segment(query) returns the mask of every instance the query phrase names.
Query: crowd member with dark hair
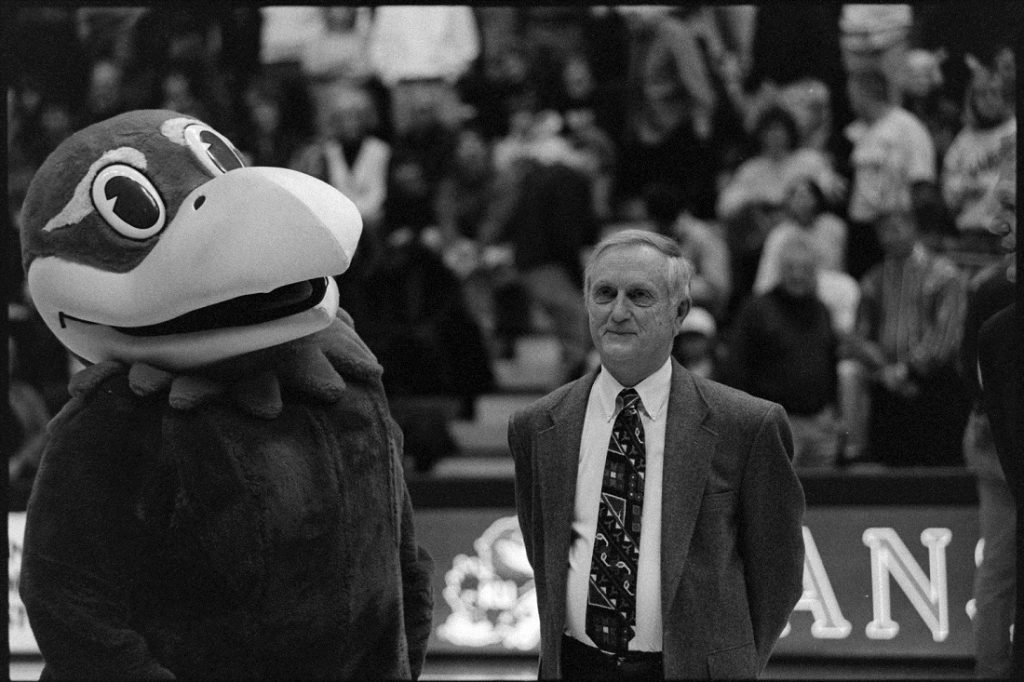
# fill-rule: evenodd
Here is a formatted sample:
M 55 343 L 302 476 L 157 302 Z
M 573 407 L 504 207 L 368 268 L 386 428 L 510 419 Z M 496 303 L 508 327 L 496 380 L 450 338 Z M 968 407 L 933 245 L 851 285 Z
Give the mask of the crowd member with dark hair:
M 892 466 L 935 465 L 962 466 L 961 444 L 969 406 L 955 364 L 963 329 L 966 304 L 966 286 L 963 275 L 951 261 L 933 253 L 922 243 L 912 214 L 906 208 L 881 215 L 876 222 L 877 237 L 885 253 L 884 261 L 870 270 L 861 281 L 861 297 L 855 336 L 850 339 L 849 350 L 865 367 L 871 378 L 871 399 L 868 449 L 871 460 Z

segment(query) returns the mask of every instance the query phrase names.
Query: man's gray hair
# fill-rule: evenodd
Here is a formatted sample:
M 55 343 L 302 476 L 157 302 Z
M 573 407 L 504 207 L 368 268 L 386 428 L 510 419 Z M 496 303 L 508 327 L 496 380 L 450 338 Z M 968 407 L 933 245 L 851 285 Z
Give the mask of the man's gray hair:
M 688 308 L 691 304 L 690 283 L 693 273 L 693 266 L 685 257 L 679 245 L 675 240 L 658 233 L 642 229 L 624 229 L 613 233 L 598 243 L 594 248 L 588 259 L 585 269 L 585 297 L 589 297 L 589 285 L 594 264 L 603 253 L 611 248 L 627 246 L 649 246 L 665 256 L 668 267 L 668 284 L 670 297 L 681 303 L 685 301 Z

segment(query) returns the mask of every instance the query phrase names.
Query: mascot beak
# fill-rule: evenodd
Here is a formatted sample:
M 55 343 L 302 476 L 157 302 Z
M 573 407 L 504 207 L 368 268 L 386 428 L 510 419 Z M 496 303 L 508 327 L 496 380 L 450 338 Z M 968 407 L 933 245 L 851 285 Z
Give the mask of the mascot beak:
M 245 167 L 227 172 L 199 185 L 180 202 L 174 215 L 147 256 L 128 272 L 116 272 L 54 256 L 34 259 L 28 274 L 32 295 L 45 319 L 59 321 L 54 331 L 74 353 L 91 362 L 109 359 L 149 362 L 169 369 L 187 369 L 262 348 L 273 346 L 323 329 L 333 321 L 338 307 L 337 287 L 332 278 L 349 268 L 363 226 L 356 206 L 334 188 L 305 174 L 283 168 Z

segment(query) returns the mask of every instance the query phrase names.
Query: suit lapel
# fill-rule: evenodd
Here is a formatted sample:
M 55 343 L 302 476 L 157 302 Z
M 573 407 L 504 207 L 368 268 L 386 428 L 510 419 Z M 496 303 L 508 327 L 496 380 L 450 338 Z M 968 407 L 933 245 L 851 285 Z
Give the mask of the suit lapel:
M 589 393 L 597 373 L 594 371 L 577 381 L 558 405 L 550 411 L 551 426 L 537 434 L 537 449 L 544 532 L 546 575 L 554 624 L 560 633 L 565 621 L 565 591 L 581 439 Z
M 705 422 L 710 413 L 708 406 L 690 374 L 673 359 L 672 387 L 669 399 L 666 429 L 662 495 L 661 580 L 662 617 L 666 619 L 676 593 L 686 560 L 695 522 L 699 512 L 709 468 L 718 437 Z

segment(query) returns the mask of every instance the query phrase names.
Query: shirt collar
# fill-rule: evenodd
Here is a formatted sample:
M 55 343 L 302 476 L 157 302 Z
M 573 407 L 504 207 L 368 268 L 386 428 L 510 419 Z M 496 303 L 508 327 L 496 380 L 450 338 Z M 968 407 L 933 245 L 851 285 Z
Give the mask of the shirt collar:
M 670 356 L 660 368 L 633 387 L 640 396 L 643 410 L 651 420 L 657 421 L 664 412 L 667 404 L 671 385 L 672 367 Z M 602 366 L 595 381 L 595 388 L 602 417 L 607 421 L 611 421 L 616 415 L 619 407 L 616 403 L 618 395 L 625 387 L 621 384 Z

